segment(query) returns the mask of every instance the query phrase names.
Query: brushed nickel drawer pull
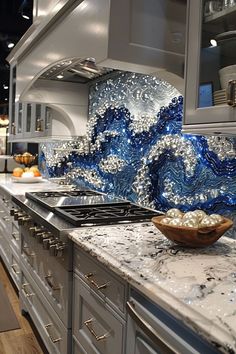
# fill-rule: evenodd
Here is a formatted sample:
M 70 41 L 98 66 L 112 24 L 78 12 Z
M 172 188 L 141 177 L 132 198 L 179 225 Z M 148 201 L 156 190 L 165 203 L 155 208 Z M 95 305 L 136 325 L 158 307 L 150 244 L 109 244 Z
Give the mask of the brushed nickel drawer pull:
M 126 306 L 127 311 L 129 315 L 133 320 L 142 330 L 160 349 L 161 352 L 168 354 L 176 354 L 176 350 L 172 347 L 170 343 L 166 342 L 166 340 L 147 322 L 140 315 L 136 310 L 133 301 L 127 301 Z
M 84 321 L 84 325 L 88 328 L 89 332 L 94 336 L 97 341 L 105 340 L 109 335 L 109 333 L 105 333 L 104 335 L 97 335 L 93 328 L 92 323 L 93 325 L 94 320 L 92 317 L 91 319 Z
M 53 338 L 53 335 L 51 334 L 51 330 L 50 330 L 53 325 L 54 324 L 50 323 L 46 325 L 45 324 L 45 328 L 49 337 L 52 342 L 52 343 L 56 343 L 62 340 L 62 339 L 61 337 L 57 338 Z
M 52 275 L 49 275 L 45 276 L 45 279 L 47 283 L 53 292 L 54 291 L 59 291 L 61 289 L 59 285 L 57 286 L 54 285 L 52 281 L 53 278 Z
M 96 274 L 90 273 L 89 273 L 85 275 L 85 278 L 98 290 L 106 289 L 110 284 L 110 281 L 107 282 L 103 284 L 99 285 L 92 279 L 90 279 L 91 277 L 95 275 Z
M 26 287 L 29 286 L 29 283 L 26 283 L 22 284 L 22 290 L 24 294 L 26 297 L 30 297 L 35 295 L 36 294 L 32 293 L 27 292 L 27 291 Z
M 16 237 L 20 235 L 19 234 L 18 232 L 12 232 L 12 237 L 17 241 L 19 241 L 19 237 Z
M 33 252 L 30 253 L 29 248 L 28 246 L 24 246 L 23 249 L 24 253 L 28 256 L 26 257 L 31 257 L 31 258 L 35 257 L 35 253 Z
M 19 268 L 17 264 L 12 264 L 11 267 L 15 274 L 20 274 Z

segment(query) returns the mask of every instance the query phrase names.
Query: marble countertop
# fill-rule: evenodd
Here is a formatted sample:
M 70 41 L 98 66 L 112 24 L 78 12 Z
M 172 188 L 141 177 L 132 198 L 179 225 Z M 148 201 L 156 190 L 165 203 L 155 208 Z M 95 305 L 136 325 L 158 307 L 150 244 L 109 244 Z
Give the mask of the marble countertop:
M 27 192 L 31 192 L 45 190 L 64 190 L 68 188 L 70 190 L 71 186 L 61 185 L 59 185 L 46 179 L 42 179 L 42 181 L 35 183 L 20 183 L 12 181 L 11 176 L 11 174 L 0 174 L 0 186 L 11 195 L 23 195 Z
M 76 244 L 150 298 L 216 346 L 222 353 L 236 353 L 236 240 L 223 237 L 213 245 L 203 249 L 197 249 L 185 248 L 175 245 L 169 241 L 156 229 L 152 223 L 137 223 L 128 225 L 96 227 L 90 227 L 73 231 L 68 235 Z

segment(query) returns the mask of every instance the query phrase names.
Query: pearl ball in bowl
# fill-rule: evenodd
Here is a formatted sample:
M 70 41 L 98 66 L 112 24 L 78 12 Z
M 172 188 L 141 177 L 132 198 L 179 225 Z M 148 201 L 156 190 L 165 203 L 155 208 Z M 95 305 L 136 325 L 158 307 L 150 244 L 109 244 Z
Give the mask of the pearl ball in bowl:
M 179 209 L 175 208 L 171 208 L 173 209 L 169 209 L 166 214 L 167 217 L 174 218 L 182 218 L 182 213 Z
M 180 218 L 172 218 L 170 222 L 169 221 L 169 225 L 176 226 L 182 226 L 182 219 Z

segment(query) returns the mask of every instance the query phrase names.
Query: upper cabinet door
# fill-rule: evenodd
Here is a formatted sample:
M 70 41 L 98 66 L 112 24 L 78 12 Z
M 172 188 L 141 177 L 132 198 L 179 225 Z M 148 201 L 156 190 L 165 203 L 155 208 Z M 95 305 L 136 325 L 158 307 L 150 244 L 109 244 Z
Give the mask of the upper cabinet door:
M 189 0 L 188 7 L 188 32 L 186 51 L 187 55 L 186 66 L 185 107 L 183 131 L 197 133 L 225 133 L 236 134 L 236 101 L 236 0 Z

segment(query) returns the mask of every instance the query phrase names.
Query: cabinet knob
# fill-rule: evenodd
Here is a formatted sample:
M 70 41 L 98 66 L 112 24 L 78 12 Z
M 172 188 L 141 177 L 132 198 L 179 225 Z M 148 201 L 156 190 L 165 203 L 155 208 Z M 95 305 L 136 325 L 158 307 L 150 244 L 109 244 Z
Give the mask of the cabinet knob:
M 16 128 L 15 123 L 12 123 L 11 126 L 11 133 L 12 135 L 16 135 Z
M 233 107 L 236 107 L 236 80 L 230 80 L 228 84 L 227 91 L 226 89 L 227 100 L 227 104 Z

